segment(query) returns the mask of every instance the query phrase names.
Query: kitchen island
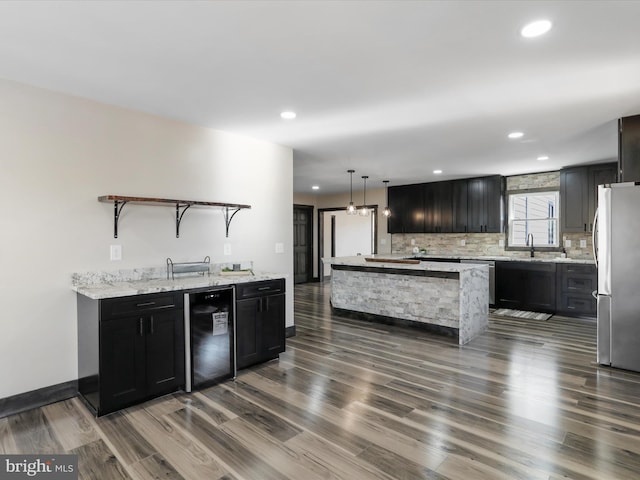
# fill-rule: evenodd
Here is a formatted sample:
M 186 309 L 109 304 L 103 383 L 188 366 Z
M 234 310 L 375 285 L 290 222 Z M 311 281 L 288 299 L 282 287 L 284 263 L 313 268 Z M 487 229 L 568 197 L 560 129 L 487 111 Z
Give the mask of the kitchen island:
M 488 328 L 489 269 L 487 265 L 440 262 L 416 261 L 412 263 L 401 263 L 395 258 L 355 256 L 323 259 L 324 263 L 332 265 L 331 282 L 331 303 L 334 308 L 352 312 L 372 315 L 381 319 L 398 319 L 406 323 L 430 327 L 455 334 L 460 345 L 466 344 Z

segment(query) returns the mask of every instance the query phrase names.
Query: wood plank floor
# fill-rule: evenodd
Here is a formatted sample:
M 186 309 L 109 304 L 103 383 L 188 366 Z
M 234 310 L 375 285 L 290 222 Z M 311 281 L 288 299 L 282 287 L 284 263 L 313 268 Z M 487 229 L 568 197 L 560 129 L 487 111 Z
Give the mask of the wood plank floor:
M 297 335 L 287 341 L 287 350 L 278 360 L 240 372 L 238 379 L 191 394 L 175 394 L 95 420 L 76 398 L 0 420 L 0 453 L 78 453 L 81 479 L 293 479 L 298 480 L 331 479 L 636 479 L 640 478 L 640 375 L 595 365 L 595 322 L 557 317 L 543 321 L 491 318 L 489 332 L 460 348 L 453 339 L 411 329 L 374 324 L 332 315 L 328 300 L 329 286 L 310 284 L 295 287 L 295 318 Z

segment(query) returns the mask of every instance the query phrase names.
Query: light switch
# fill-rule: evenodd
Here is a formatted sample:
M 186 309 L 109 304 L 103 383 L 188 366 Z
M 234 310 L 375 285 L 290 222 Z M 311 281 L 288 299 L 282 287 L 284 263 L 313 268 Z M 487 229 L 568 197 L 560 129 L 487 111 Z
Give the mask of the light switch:
M 229 243 L 225 243 L 224 246 L 224 255 L 226 255 L 228 256 L 232 254 L 231 251 L 231 244 Z
M 280 242 L 277 242 L 275 245 L 275 253 L 284 253 L 284 244 Z
M 586 239 L 581 239 L 580 242 L 580 248 L 586 248 L 587 244 L 586 246 Z
M 413 247 L 415 244 L 415 239 L 412 238 L 410 242 Z
M 571 248 L 572 242 L 571 240 L 567 239 L 566 241 L 565 239 L 564 246 L 567 248 Z
M 500 238 L 498 243 L 499 247 L 504 247 L 505 245 L 505 240 Z
M 120 245 L 111 245 L 110 248 L 110 260 L 113 261 L 118 261 L 122 260 L 122 246 Z

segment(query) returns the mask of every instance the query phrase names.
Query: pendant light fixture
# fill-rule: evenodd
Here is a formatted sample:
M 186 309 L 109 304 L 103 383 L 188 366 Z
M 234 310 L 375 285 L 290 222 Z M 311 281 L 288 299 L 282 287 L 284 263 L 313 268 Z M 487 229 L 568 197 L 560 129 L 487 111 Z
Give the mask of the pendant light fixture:
M 362 208 L 358 212 L 360 216 L 367 216 L 371 213 L 367 207 L 366 202 L 366 183 L 368 176 L 362 176 L 363 182 L 364 180 L 363 200 L 363 204 Z
M 355 171 L 356 170 L 350 169 L 349 168 L 348 172 L 350 175 L 350 201 L 348 206 L 345 212 L 349 215 L 353 215 L 357 214 L 357 210 L 353 203 L 352 184 L 352 176 Z
M 385 217 L 389 217 L 391 215 L 391 211 L 388 205 L 388 186 L 389 180 L 383 180 L 383 182 L 385 186 L 385 200 L 386 206 L 382 212 Z

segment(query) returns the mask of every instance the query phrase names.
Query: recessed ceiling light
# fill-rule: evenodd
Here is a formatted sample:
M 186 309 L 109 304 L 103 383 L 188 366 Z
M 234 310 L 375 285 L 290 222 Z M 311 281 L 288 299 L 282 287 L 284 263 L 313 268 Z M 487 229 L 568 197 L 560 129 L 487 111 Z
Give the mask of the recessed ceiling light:
M 320 187 L 316 185 L 313 185 L 312 188 L 314 190 L 319 190 Z
M 548 20 L 538 20 L 525 25 L 521 30 L 521 35 L 526 38 L 532 38 L 537 37 L 546 33 L 551 29 L 552 23 Z
M 282 111 L 280 115 L 282 119 L 291 120 L 296 118 L 296 113 L 292 111 Z
M 549 159 L 549 157 L 545 155 L 542 155 L 536 158 L 538 159 L 536 160 L 540 161 L 544 161 Z
M 512 132 L 508 134 L 508 138 L 513 139 L 515 139 L 523 137 L 524 133 L 522 132 Z
M 438 169 L 436 170 L 434 170 L 433 173 L 436 174 L 441 174 L 442 172 L 442 170 Z

